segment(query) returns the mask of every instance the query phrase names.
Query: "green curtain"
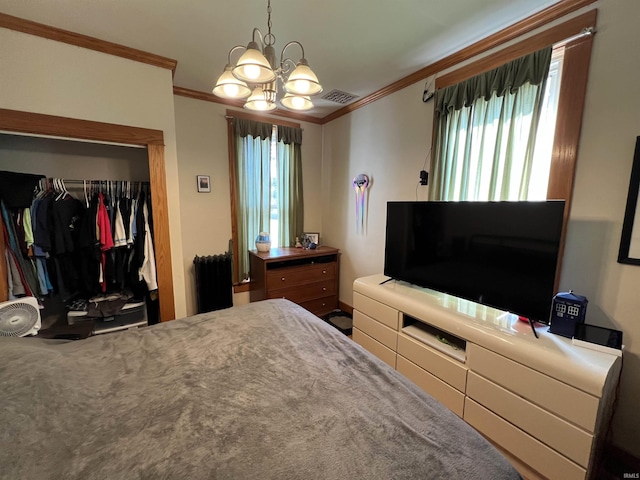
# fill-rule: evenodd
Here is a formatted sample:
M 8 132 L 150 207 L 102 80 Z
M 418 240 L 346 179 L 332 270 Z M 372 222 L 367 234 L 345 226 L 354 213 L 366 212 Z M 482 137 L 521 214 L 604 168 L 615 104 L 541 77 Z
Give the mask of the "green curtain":
M 238 264 L 239 279 L 249 278 L 249 263 L 248 250 L 255 248 L 255 237 L 262 231 L 270 232 L 271 185 L 270 176 L 271 153 L 273 124 L 243 119 L 234 119 L 235 158 L 236 212 Z M 278 233 L 279 245 L 272 246 L 290 246 L 294 244 L 295 238 L 303 232 L 304 218 L 301 145 L 302 141 L 302 130 L 298 128 L 279 126 L 276 147 L 277 188 L 278 208 Z
M 553 48 L 549 47 L 508 63 L 498 68 L 436 92 L 436 128 L 435 149 L 430 200 L 523 200 L 527 199 L 538 122 Z
M 248 250 L 255 248 L 255 239 L 260 231 L 269 231 L 270 207 L 270 182 L 269 171 L 271 144 L 271 137 L 273 128 L 271 124 L 242 119 L 234 119 L 236 186 L 236 210 L 238 265 L 239 280 L 249 277 L 249 263 Z
M 279 193 L 278 201 L 279 219 L 279 238 L 282 246 L 294 246 L 295 238 L 300 236 L 304 227 L 304 214 L 301 147 L 302 139 L 302 129 L 282 126 L 278 126 L 277 161 Z

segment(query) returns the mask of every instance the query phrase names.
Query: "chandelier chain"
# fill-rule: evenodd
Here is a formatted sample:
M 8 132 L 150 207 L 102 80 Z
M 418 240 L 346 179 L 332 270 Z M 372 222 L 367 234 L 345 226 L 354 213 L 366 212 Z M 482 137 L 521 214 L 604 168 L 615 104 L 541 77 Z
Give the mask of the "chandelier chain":
M 272 10 L 270 0 L 268 0 L 268 5 L 267 9 L 268 17 L 268 32 L 267 37 L 275 39 L 275 38 L 271 33 L 272 23 L 271 18 L 271 14 Z

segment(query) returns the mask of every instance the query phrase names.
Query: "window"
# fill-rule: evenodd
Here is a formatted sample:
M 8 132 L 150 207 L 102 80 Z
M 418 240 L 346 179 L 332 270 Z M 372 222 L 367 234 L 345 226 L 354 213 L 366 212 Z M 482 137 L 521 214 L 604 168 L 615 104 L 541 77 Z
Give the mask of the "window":
M 527 200 L 543 200 L 547 199 L 548 188 L 555 131 L 558 110 L 563 61 L 564 57 L 564 46 L 553 50 L 548 76 L 546 82 L 545 95 L 543 100 L 537 135 L 535 141 L 534 156 Z
M 436 97 L 437 130 L 433 180 L 430 192 L 432 200 L 529 200 L 546 198 L 558 96 L 560 58 L 557 54 L 551 70 L 552 48 L 548 47 L 494 69 L 438 91 Z
M 229 143 L 234 265 L 234 283 L 245 281 L 249 278 L 249 259 L 248 250 L 255 249 L 255 239 L 260 232 L 269 232 L 272 247 L 292 246 L 296 238 L 303 230 L 303 201 L 301 149 L 302 131 L 297 125 L 276 125 L 259 121 L 238 112 L 228 111 L 229 119 Z

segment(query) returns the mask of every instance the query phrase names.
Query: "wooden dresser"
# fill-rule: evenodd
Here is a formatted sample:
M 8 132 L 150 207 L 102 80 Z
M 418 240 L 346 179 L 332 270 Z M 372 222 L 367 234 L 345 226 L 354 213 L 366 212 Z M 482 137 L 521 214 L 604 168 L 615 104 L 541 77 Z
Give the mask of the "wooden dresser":
M 272 249 L 268 252 L 249 251 L 251 284 L 250 297 L 251 302 L 274 298 L 285 298 L 298 304 L 318 316 L 323 316 L 338 308 L 339 250 L 335 248 L 325 246 L 321 246 L 314 250 L 286 247 Z

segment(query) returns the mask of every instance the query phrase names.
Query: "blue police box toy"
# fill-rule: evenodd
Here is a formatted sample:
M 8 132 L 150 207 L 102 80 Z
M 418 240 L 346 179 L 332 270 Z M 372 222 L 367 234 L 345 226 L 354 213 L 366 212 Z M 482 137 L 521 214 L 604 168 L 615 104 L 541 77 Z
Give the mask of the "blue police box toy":
M 572 290 L 568 292 L 560 292 L 553 298 L 549 332 L 573 339 L 575 333 L 576 325 L 585 322 L 586 312 L 588 301 L 586 297 L 574 294 Z

